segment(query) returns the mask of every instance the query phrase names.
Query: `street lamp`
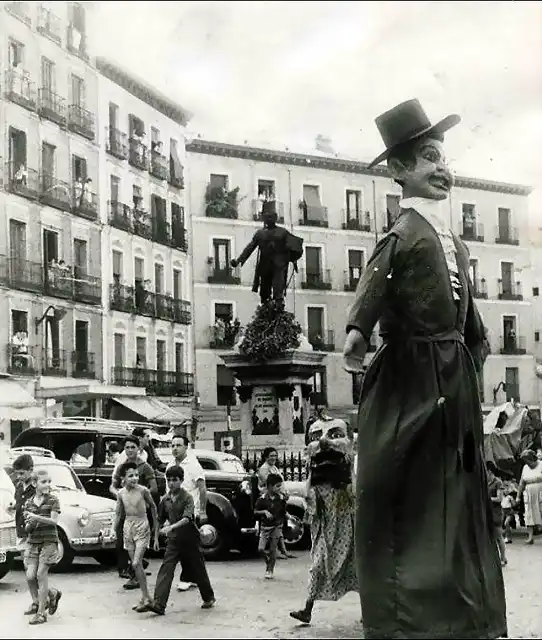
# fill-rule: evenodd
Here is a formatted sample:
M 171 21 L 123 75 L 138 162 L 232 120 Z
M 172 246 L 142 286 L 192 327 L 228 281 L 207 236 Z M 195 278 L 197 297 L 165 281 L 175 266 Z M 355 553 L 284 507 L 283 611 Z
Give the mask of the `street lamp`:
M 66 309 L 58 309 L 53 305 L 49 305 L 42 316 L 38 319 L 35 319 L 35 332 L 37 336 L 39 327 L 43 322 L 46 318 L 50 318 L 60 321 L 67 313 Z

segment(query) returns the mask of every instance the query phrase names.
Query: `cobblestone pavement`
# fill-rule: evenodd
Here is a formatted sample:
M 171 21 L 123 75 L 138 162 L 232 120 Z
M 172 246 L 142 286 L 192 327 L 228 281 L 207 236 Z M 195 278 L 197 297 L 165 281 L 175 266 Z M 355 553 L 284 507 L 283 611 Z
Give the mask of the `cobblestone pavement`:
M 319 603 L 315 608 L 312 627 L 299 626 L 287 616 L 290 609 L 300 606 L 304 600 L 309 559 L 307 553 L 302 553 L 295 559 L 278 561 L 275 581 L 264 581 L 261 561 L 236 559 L 208 564 L 208 568 L 218 600 L 215 610 L 201 611 L 198 592 L 173 593 L 165 617 L 132 613 L 131 606 L 138 600 L 138 592 L 123 592 L 121 582 L 113 571 L 102 569 L 91 560 L 78 562 L 70 572 L 52 575 L 52 583 L 64 592 L 58 613 L 45 625 L 31 628 L 22 613 L 28 602 L 23 572 L 19 567 L 0 582 L 0 638 L 183 638 L 274 638 L 278 639 L 335 638 L 353 639 L 362 637 L 359 602 L 355 594 L 350 594 L 338 603 Z M 509 547 L 509 565 L 505 570 L 510 638 L 542 638 L 542 537 L 538 538 L 534 546 L 525 546 L 523 537 L 517 537 Z M 160 561 L 152 560 L 149 580 L 152 587 Z

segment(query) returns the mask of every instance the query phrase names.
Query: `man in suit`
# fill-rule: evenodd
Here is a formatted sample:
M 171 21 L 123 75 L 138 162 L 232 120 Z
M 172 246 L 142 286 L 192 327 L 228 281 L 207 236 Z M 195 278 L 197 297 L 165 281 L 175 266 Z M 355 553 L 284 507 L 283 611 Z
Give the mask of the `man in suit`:
M 255 250 L 258 249 L 258 257 L 254 275 L 253 292 L 260 292 L 260 299 L 263 304 L 272 298 L 276 301 L 284 300 L 286 291 L 289 262 L 293 262 L 295 271 L 297 268 L 296 262 L 302 255 L 302 241 L 283 227 L 277 226 L 276 201 L 264 201 L 262 210 L 263 228 L 259 229 L 237 259 L 232 259 L 231 264 L 234 268 L 245 263 Z
M 345 370 L 359 374 L 374 326 L 378 321 L 384 344 L 374 356 L 363 378 L 358 416 L 358 446 L 356 551 L 365 638 L 499 638 L 507 634 L 505 593 L 502 572 L 495 538 L 483 454 L 483 429 L 477 378 L 489 349 L 485 329 L 475 304 L 466 246 L 451 232 L 447 199 L 454 182 L 443 149 L 444 133 L 461 120 L 453 114 L 433 126 L 417 100 L 408 100 L 378 117 L 376 122 L 387 148 L 370 166 L 387 159 L 390 176 L 404 189 L 400 213 L 391 230 L 377 245 L 358 286 L 346 325 Z

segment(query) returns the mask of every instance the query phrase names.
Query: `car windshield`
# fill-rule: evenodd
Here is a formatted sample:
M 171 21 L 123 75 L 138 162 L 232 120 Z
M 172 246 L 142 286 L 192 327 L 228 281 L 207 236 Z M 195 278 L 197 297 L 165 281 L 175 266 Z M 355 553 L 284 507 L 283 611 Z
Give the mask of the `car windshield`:
M 231 457 L 233 458 L 227 458 L 222 460 L 220 464 L 222 470 L 231 472 L 240 473 L 246 473 L 243 463 L 237 458 Z
M 79 480 L 70 467 L 59 464 L 50 464 L 42 465 L 36 464 L 34 469 L 44 469 L 48 472 L 51 479 L 51 483 L 53 487 L 60 489 L 76 491 L 83 491 L 83 488 Z

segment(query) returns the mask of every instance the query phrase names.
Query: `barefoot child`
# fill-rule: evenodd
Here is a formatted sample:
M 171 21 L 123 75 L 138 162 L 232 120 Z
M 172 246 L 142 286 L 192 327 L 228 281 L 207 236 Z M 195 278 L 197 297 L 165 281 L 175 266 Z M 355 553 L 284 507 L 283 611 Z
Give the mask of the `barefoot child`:
M 166 475 L 168 492 L 162 499 L 159 506 L 159 521 L 162 528 L 160 532 L 168 538 L 163 561 L 157 576 L 153 602 L 144 610 L 153 612 L 158 615 L 164 615 L 170 593 L 176 567 L 179 562 L 196 583 L 203 601 L 201 609 L 212 609 L 215 604 L 215 596 L 209 579 L 200 545 L 199 531 L 195 523 L 194 508 L 194 500 L 190 493 L 181 487 L 184 477 L 184 470 L 181 466 L 175 465 L 167 468 Z
M 27 499 L 23 507 L 23 516 L 25 525 L 26 541 L 24 553 L 24 563 L 28 585 L 33 603 L 28 613 L 35 615 L 28 621 L 32 625 L 47 623 L 46 609 L 52 614 L 56 612 L 61 595 L 61 591 L 50 592 L 48 586 L 48 574 L 50 569 L 56 562 L 58 555 L 58 542 L 57 523 L 60 512 L 60 505 L 57 497 L 51 493 L 51 482 L 47 469 L 39 469 L 33 473 L 32 478 L 35 491 L 34 495 Z
M 141 601 L 133 608 L 138 612 L 145 610 L 151 601 L 149 593 L 145 571 L 143 567 L 143 557 L 150 545 L 151 539 L 151 531 L 147 515 L 147 509 L 150 508 L 154 538 L 153 549 L 159 550 L 157 509 L 151 494 L 147 488 L 138 484 L 139 476 L 136 462 L 129 461 L 122 464 L 119 469 L 118 474 L 124 481 L 124 487 L 118 491 L 115 530 L 124 514 L 125 518 L 123 528 L 124 546 L 129 555 L 134 572 L 142 593 Z
M 260 553 L 263 553 L 266 561 L 266 570 L 265 579 L 272 579 L 274 576 L 274 570 L 276 562 L 277 552 L 277 547 L 282 536 L 283 527 L 286 517 L 286 502 L 282 493 L 282 479 L 281 475 L 270 473 L 266 481 L 267 491 L 256 501 L 254 515 L 261 518 L 259 548 Z

